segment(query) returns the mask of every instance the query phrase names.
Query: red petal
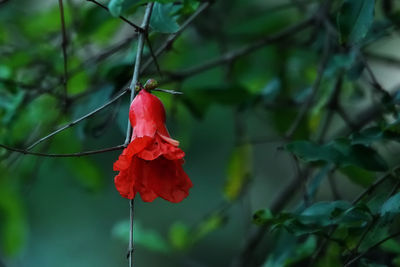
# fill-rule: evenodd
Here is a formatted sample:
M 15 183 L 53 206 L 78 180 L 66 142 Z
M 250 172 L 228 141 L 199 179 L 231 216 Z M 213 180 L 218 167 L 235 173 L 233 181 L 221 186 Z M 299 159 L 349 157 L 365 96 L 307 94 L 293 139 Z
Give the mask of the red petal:
M 128 146 L 128 147 L 124 149 L 118 160 L 114 163 L 114 171 L 120 171 L 128 169 L 129 165 L 131 164 L 131 160 L 133 156 L 141 151 L 152 142 L 152 138 L 148 137 L 144 137 L 142 138 L 137 138 L 133 140 L 132 141 Z
M 138 152 L 138 157 L 139 157 L 145 160 L 153 160 L 157 158 L 162 155 L 166 158 L 172 160 L 176 159 L 180 159 L 184 157 L 185 153 L 179 148 L 170 144 L 168 141 L 167 143 L 163 137 L 162 139 L 158 133 L 157 133 L 152 143 L 139 153 Z
M 164 125 L 165 121 L 165 110 L 161 101 L 155 96 L 151 94 L 145 90 L 141 90 L 132 103 L 130 107 L 129 116 L 130 121 L 133 128 L 133 136 L 138 137 L 148 136 L 153 137 L 157 129 L 163 133 L 169 135 Z
M 141 181 L 137 183 L 138 190 L 141 194 L 146 191 L 151 191 L 164 199 L 174 203 L 178 203 L 188 196 L 189 190 L 192 186 L 192 184 L 188 176 L 184 171 L 182 167 L 183 160 L 169 160 L 163 157 L 160 157 L 152 161 L 145 161 L 141 165 L 140 179 Z

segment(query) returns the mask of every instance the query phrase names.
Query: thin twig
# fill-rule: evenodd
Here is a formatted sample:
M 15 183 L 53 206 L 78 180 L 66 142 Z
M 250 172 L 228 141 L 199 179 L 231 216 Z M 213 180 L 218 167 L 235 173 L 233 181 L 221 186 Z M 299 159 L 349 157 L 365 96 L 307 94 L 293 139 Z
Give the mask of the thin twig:
M 123 16 L 119 16 L 120 19 L 127 23 L 131 26 L 135 28 L 136 32 L 144 32 L 144 29 L 133 23 L 124 17 Z M 107 7 L 95 0 L 88 0 L 86 1 L 91 2 L 95 4 L 108 11 L 109 13 L 109 11 L 108 7 Z
M 143 31 L 139 33 L 135 64 L 134 67 L 132 78 L 129 88 L 131 89 L 130 102 L 131 103 L 135 97 L 136 91 L 136 86 L 138 82 L 142 56 L 144 45 L 145 40 L 148 33 L 148 28 L 153 7 L 154 3 L 149 2 L 147 5 L 143 19 L 141 27 Z M 130 199 L 130 231 L 128 253 L 129 267 L 133 267 L 134 238 L 133 236 L 134 210 L 134 199 Z M 124 144 L 127 145 L 130 141 L 132 130 L 129 120 L 128 119 L 127 127 L 126 136 Z
M 110 100 L 106 103 L 96 109 L 81 117 L 61 127 L 55 131 L 41 138 L 35 142 L 26 149 L 28 151 L 30 150 L 39 144 L 57 134 L 71 127 L 89 117 L 93 116 L 93 115 L 107 107 L 116 101 L 124 95 L 129 89 L 125 89 L 116 96 Z
M 119 150 L 123 149 L 126 145 L 120 145 L 112 147 L 89 151 L 79 152 L 74 153 L 56 154 L 48 153 L 32 152 L 27 149 L 23 149 L 15 148 L 0 144 L 0 147 L 5 149 L 11 151 L 27 155 L 31 155 L 43 157 L 78 157 L 90 155 L 103 153 L 111 151 Z
M 193 20 L 205 10 L 211 4 L 208 2 L 204 2 L 206 3 L 201 4 L 199 8 L 182 24 L 177 32 L 173 34 L 169 35 L 169 36 L 166 40 L 157 50 L 154 54 L 156 58 L 157 57 L 160 56 L 164 51 L 171 47 L 173 43 L 187 27 L 191 24 Z M 154 59 L 150 58 L 141 66 L 141 72 L 142 72 L 148 68 L 151 64 L 153 60 Z
M 64 15 L 63 0 L 59 0 L 60 17 L 61 21 L 62 33 L 62 45 L 63 61 L 64 73 L 63 78 L 64 98 L 65 103 L 63 104 L 66 104 L 68 94 L 67 87 L 68 76 L 67 55 L 67 45 L 68 41 L 66 33 L 65 20 Z
M 256 42 L 236 50 L 226 53 L 220 57 L 208 61 L 197 66 L 192 67 L 185 70 L 172 73 L 170 75 L 172 79 L 180 79 L 195 75 L 202 72 L 226 63 L 233 61 L 238 58 L 249 54 L 267 45 L 278 42 L 285 38 L 290 37 L 306 28 L 311 25 L 314 19 L 310 18 L 302 21 L 293 26 L 291 26 L 273 35 L 264 38 Z
M 311 94 L 301 108 L 297 116 L 292 124 L 285 134 L 285 138 L 287 139 L 291 139 L 297 129 L 309 110 L 310 109 L 314 99 L 319 89 L 323 76 L 329 57 L 330 44 L 329 43 L 330 41 L 328 35 L 327 35 L 325 39 L 322 57 L 322 59 L 319 65 L 318 69 L 317 76 L 312 86 L 312 90 Z
M 153 50 L 151 42 L 148 35 L 146 35 L 146 40 L 150 51 L 151 57 L 152 58 L 154 63 L 155 63 L 156 68 L 159 75 L 162 76 L 162 73 L 156 56 Z
M 398 236 L 400 236 L 400 232 L 395 232 L 397 233 L 392 234 L 378 242 L 369 248 L 364 252 L 354 258 L 350 261 L 344 265 L 344 267 L 351 266 L 351 264 L 352 264 L 356 262 L 361 258 L 365 256 L 371 250 L 378 247 L 387 241 Z
M 137 49 L 136 57 L 133 74 L 132 76 L 132 80 L 129 87 L 131 89 L 130 102 L 130 104 L 133 100 L 135 96 L 136 92 L 135 88 L 137 84 L 138 81 L 141 61 L 144 45 L 145 39 L 145 35 L 147 35 L 147 31 L 149 24 L 153 3 L 148 3 L 143 20 L 142 25 L 141 25 L 144 30 L 145 31 L 139 33 Z M 129 144 L 132 129 L 129 121 L 128 119 L 127 131 L 126 135 L 125 144 Z

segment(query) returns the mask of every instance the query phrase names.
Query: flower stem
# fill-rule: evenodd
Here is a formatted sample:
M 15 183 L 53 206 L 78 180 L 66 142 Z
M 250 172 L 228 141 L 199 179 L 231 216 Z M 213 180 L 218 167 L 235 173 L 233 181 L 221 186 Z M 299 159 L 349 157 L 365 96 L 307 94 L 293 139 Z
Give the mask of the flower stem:
M 129 250 L 128 255 L 129 263 L 129 267 L 133 267 L 133 255 L 134 249 L 133 244 L 134 246 L 133 235 L 133 230 L 134 212 L 134 199 L 131 199 L 130 202 L 130 224 L 129 243 Z
M 141 27 L 144 31 L 139 32 L 137 50 L 132 80 L 130 86 L 131 94 L 130 98 L 130 102 L 132 102 L 135 96 L 135 88 L 139 78 L 140 67 L 143 50 L 149 24 L 152 10 L 154 3 L 149 2 L 146 7 L 145 13 Z M 133 260 L 134 246 L 133 231 L 134 209 L 134 199 L 130 199 L 130 225 L 129 248 L 128 257 L 129 263 L 129 267 L 133 267 Z M 126 137 L 124 144 L 127 145 L 130 141 L 132 130 L 129 120 L 128 121 Z

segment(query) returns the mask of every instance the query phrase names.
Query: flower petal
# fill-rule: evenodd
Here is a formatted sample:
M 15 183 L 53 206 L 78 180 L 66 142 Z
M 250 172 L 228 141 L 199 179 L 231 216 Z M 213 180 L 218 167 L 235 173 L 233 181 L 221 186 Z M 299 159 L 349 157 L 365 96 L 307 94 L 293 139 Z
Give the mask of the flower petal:
M 141 175 L 141 182 L 137 184 L 140 193 L 143 190 L 150 190 L 162 198 L 173 203 L 178 203 L 188 196 L 189 190 L 192 186 L 192 184 L 188 176 L 184 171 L 182 167 L 183 160 L 169 160 L 161 156 L 152 161 L 146 161 L 146 164 L 142 164 Z

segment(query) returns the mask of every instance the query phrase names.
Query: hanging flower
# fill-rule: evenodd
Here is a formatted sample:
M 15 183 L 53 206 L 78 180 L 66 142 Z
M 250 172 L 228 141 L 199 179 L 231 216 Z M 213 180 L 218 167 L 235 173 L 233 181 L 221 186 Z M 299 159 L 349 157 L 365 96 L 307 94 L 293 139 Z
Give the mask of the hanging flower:
M 133 199 L 138 191 L 143 201 L 148 202 L 153 201 L 156 197 L 160 197 L 171 202 L 177 203 L 187 197 L 192 184 L 188 176 L 182 168 L 184 153 L 179 147 L 179 142 L 171 138 L 165 126 L 165 110 L 161 101 L 155 96 L 145 90 L 141 90 L 130 106 L 129 117 L 130 122 L 133 128 L 132 133 L 131 142 L 123 151 L 119 158 L 114 164 L 114 171 L 120 171 L 114 180 L 117 189 L 122 196 L 129 199 Z

